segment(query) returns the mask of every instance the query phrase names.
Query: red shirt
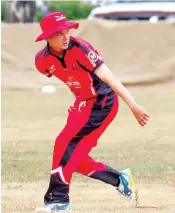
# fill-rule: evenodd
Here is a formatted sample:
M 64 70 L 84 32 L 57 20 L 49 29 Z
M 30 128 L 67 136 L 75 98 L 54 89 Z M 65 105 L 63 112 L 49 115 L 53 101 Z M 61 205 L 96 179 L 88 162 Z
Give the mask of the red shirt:
M 87 100 L 94 97 L 98 95 L 105 95 L 111 92 L 112 90 L 107 84 L 102 81 L 94 74 L 94 70 L 98 67 L 103 63 L 103 59 L 99 56 L 98 52 L 87 42 L 80 38 L 70 37 L 69 47 L 63 52 L 63 56 L 59 57 L 51 53 L 51 51 L 48 45 L 43 49 L 36 54 L 35 61 L 36 68 L 43 74 L 48 77 L 50 77 L 53 75 L 65 83 L 70 89 L 74 94 L 76 98 L 81 98 L 81 100 Z

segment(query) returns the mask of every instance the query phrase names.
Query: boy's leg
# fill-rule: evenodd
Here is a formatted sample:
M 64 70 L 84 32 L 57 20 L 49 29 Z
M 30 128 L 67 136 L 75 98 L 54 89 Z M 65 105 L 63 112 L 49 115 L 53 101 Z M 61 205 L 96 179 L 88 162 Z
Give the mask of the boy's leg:
M 84 159 L 82 156 L 82 159 L 79 164 L 76 168 L 76 172 L 83 174 L 92 178 L 100 180 L 117 188 L 118 191 L 120 195 L 124 196 L 127 200 L 129 200 L 132 206 L 137 206 L 138 204 L 137 200 L 138 198 L 137 192 L 135 188 L 135 184 L 133 178 L 131 170 L 129 169 L 124 170 L 120 172 L 100 162 L 97 162 L 94 160 L 88 155 L 87 156 L 84 152 Z M 117 112 L 118 108 L 118 104 L 114 104 L 112 110 L 104 120 L 101 126 L 99 127 L 95 130 L 89 135 L 85 138 L 84 137 L 85 143 L 86 139 L 88 142 L 88 137 L 90 136 L 92 141 L 93 140 L 95 141 L 92 144 L 96 145 L 98 139 L 112 121 L 114 118 Z M 81 142 L 79 145 L 81 145 L 82 141 Z M 116 98 L 115 101 L 117 102 Z
M 111 185 L 115 187 L 120 195 L 125 198 L 129 202 L 131 206 L 136 207 L 138 204 L 138 193 L 135 187 L 135 181 L 134 183 L 132 172 L 130 168 L 128 168 L 120 172 L 100 162 L 97 162 L 94 160 L 89 156 L 88 155 L 87 159 L 83 159 L 80 164 L 77 168 L 76 172 L 77 172 L 84 175 L 101 181 Z
M 114 94 L 110 94 L 107 98 L 104 109 L 100 110 L 93 110 L 94 102 L 89 102 L 88 107 L 83 109 L 82 113 L 78 113 L 77 111 L 73 112 L 69 115 L 67 124 L 64 130 L 60 134 L 57 139 L 55 144 L 53 158 L 53 163 L 51 175 L 49 188 L 45 196 L 45 204 L 56 203 L 65 203 L 69 202 L 69 198 L 68 194 L 69 190 L 69 186 L 71 182 L 72 174 L 74 172 L 76 172 L 76 169 L 79 165 L 82 159 L 86 157 L 94 146 L 96 146 L 97 141 L 100 136 L 111 122 L 116 115 L 118 108 L 118 100 L 116 96 L 114 98 Z M 99 112 L 100 114 L 95 115 Z
M 83 111 L 83 114 L 76 110 L 69 110 L 69 115 L 67 120 L 67 124 L 58 136 L 55 141 L 55 144 L 53 152 L 52 169 L 50 177 L 50 180 L 48 189 L 44 197 L 44 201 L 45 205 L 49 204 L 58 203 L 68 203 L 69 201 L 69 186 L 71 181 L 70 177 L 69 183 L 65 180 L 62 169 L 66 163 L 69 159 L 71 154 L 71 149 L 75 148 L 74 144 L 69 143 L 72 141 L 72 140 L 83 127 L 87 122 L 91 113 L 91 110 L 93 106 L 93 102 L 90 102 L 88 108 L 86 108 L 86 111 Z M 75 124 L 76 121 L 76 126 Z
M 93 159 L 87 154 L 84 153 L 84 157 L 85 156 L 79 163 L 75 171 L 81 174 L 88 176 L 92 178 L 97 179 L 114 186 L 117 187 L 119 186 L 120 180 L 119 181 L 120 172 L 112 168 L 111 167 L 100 162 L 97 162 Z M 88 137 L 91 141 L 91 146 L 93 143 L 93 146 L 91 148 L 95 146 L 96 146 L 98 140 L 103 133 L 115 117 L 118 111 L 118 97 L 116 96 L 115 95 L 114 100 L 113 107 L 112 107 L 110 112 L 109 113 L 103 121 L 102 124 L 89 135 L 85 138 L 84 139 L 84 144 L 88 139 Z M 80 146 L 82 142 L 83 143 L 81 140 Z
M 88 155 L 87 159 L 83 159 L 78 167 L 77 166 L 76 172 L 92 178 L 97 179 L 101 181 L 111 185 L 115 187 L 119 187 L 118 186 L 120 182 L 119 175 L 120 177 L 120 172 L 116 170 L 111 167 L 104 164 L 100 162 L 98 162 L 93 159 L 89 156 Z
M 67 150 L 67 157 L 69 152 L 68 150 L 69 148 L 71 153 L 69 160 L 65 163 L 67 164 L 62 163 L 63 166 L 64 164 L 63 173 L 69 183 L 69 179 L 71 179 L 73 173 L 76 172 L 77 168 L 80 166 L 81 162 L 83 159 L 87 159 L 88 155 L 92 149 L 92 148 L 96 146 L 99 138 L 115 117 L 118 111 L 118 97 L 114 95 L 114 97 L 110 99 L 106 102 L 106 106 L 109 102 L 111 105 L 105 112 L 105 108 L 103 113 L 101 115 L 101 116 L 97 115 L 96 117 L 96 112 L 92 112 L 88 121 L 86 124 L 71 142 Z M 75 145 L 77 140 L 79 140 L 77 145 L 75 149 L 74 147 Z M 97 113 L 102 112 L 103 112 L 103 109 Z M 112 104 L 110 103 L 111 101 L 112 99 Z M 99 168 L 96 169 L 99 170 Z M 104 166 L 103 169 L 104 171 Z

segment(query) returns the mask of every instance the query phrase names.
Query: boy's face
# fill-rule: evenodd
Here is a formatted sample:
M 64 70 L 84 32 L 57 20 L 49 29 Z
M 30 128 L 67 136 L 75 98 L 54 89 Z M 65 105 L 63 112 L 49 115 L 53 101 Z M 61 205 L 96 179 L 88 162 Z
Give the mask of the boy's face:
M 49 38 L 45 40 L 50 43 L 48 44 L 52 47 L 56 47 L 61 50 L 64 50 L 68 48 L 68 46 L 70 38 L 69 29 L 66 29 L 62 30 L 49 37 Z

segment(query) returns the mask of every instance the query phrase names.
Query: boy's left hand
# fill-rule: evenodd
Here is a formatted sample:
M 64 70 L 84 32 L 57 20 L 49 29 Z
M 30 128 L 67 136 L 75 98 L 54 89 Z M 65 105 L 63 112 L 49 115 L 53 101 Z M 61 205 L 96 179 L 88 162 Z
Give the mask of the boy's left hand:
M 136 104 L 137 105 L 133 105 L 135 106 L 131 108 L 133 109 L 131 109 L 134 115 L 134 116 L 138 122 L 141 126 L 145 126 L 147 123 L 150 117 L 146 111 L 140 106 Z

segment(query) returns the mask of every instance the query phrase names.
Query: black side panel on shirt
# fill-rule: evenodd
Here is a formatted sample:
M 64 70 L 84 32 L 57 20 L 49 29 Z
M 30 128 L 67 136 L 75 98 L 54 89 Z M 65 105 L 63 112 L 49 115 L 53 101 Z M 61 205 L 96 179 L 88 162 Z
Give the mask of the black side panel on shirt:
M 106 95 L 113 91 L 111 87 L 100 79 L 94 72 L 91 72 L 90 74 L 93 80 L 93 85 L 98 95 Z

